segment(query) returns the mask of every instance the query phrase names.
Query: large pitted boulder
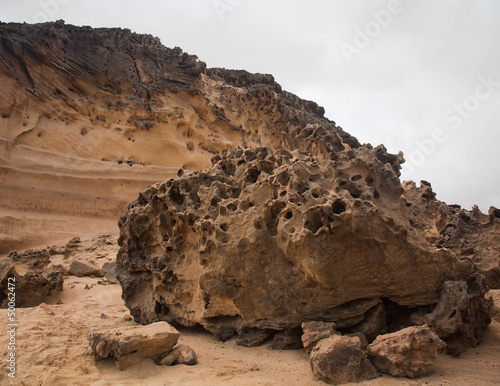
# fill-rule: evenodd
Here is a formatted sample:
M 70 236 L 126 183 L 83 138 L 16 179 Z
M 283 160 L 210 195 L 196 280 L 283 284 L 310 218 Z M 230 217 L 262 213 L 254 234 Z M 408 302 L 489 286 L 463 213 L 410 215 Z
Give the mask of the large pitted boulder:
M 278 331 L 300 327 L 301 323 L 313 320 L 332 322 L 340 329 L 360 325 L 367 315 L 384 316 L 383 305 L 389 302 L 410 308 L 428 305 L 437 301 L 442 284 L 450 280 L 467 280 L 472 273 L 472 263 L 458 259 L 453 252 L 430 245 L 424 238 L 424 229 L 411 227 L 399 177 L 399 160 L 380 147 L 364 146 L 354 150 L 347 148 L 337 153 L 333 161 L 281 150 L 274 153 L 267 148 L 232 150 L 214 159 L 212 168 L 191 173 L 148 188 L 130 206 L 120 222 L 120 250 L 117 257 L 117 269 L 126 305 L 137 322 L 148 323 L 163 320 L 189 326 L 200 324 L 221 338 L 252 329 Z
M 380 371 L 398 377 L 408 377 L 412 378 L 428 374 L 432 371 L 432 367 L 439 353 L 445 350 L 446 344 L 440 340 L 436 333 L 428 327 L 423 326 L 421 327 L 410 327 L 390 334 L 380 335 L 373 343 L 368 346 L 367 353 L 373 364 Z
M 96 360 L 104 359 L 110 357 L 114 358 L 119 369 L 122 370 L 130 366 L 138 363 L 144 359 L 149 358 L 156 362 L 160 362 L 164 356 L 172 350 L 176 344 L 180 335 L 177 330 L 165 322 L 159 322 L 144 326 L 131 326 L 108 330 L 98 331 L 89 331 L 87 337 L 89 344 L 93 351 Z
M 352 337 L 337 335 L 333 335 L 330 337 L 319 341 L 312 350 L 310 356 L 310 365 L 315 376 L 322 381 L 333 384 L 341 384 L 351 382 L 358 382 L 377 377 L 377 372 L 368 359 L 364 351 L 361 347 L 361 340 L 357 337 Z

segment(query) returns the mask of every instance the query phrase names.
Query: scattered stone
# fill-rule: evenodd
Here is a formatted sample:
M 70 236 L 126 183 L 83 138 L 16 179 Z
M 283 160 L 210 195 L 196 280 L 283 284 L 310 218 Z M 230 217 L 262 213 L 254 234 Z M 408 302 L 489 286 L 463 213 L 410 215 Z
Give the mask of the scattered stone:
M 59 305 L 64 304 L 60 299 L 56 302 L 56 305 Z
M 108 262 L 104 263 L 101 269 L 102 272 L 111 284 L 119 284 L 119 282 L 117 278 L 116 267 L 116 262 Z
M 337 335 L 333 335 L 328 338 L 320 340 L 313 348 L 310 355 L 310 365 L 315 376 L 322 381 L 333 384 L 339 384 L 351 382 L 359 382 L 377 377 L 377 372 L 370 362 L 366 357 L 364 350 L 362 350 L 359 338 Z
M 103 313 L 101 313 L 101 319 L 108 319 L 108 316 Z
M 331 322 L 311 321 L 302 323 L 302 328 L 303 332 L 302 339 L 303 346 L 309 355 L 313 348 L 320 340 L 325 339 L 333 335 L 340 335 L 340 333 L 335 329 L 336 327 L 335 323 Z
M 165 353 L 171 351 L 176 344 L 180 334 L 177 330 L 165 322 L 157 322 L 146 326 L 135 326 L 99 331 L 88 331 L 87 338 L 90 346 L 94 352 L 96 360 L 112 357 L 114 358 L 119 369 L 122 370 L 141 361 L 146 358 L 151 358 L 154 362 L 159 362 Z
M 433 330 L 425 326 L 419 327 L 409 327 L 393 333 L 378 336 L 373 343 L 368 346 L 367 351 L 369 357 L 375 367 L 381 372 L 389 374 L 396 377 L 408 377 L 412 378 L 422 376 L 428 374 L 432 371 L 432 367 L 439 353 L 446 349 L 446 345 Z
M 197 364 L 197 356 L 195 352 L 189 346 L 180 344 L 180 345 L 175 346 L 173 350 L 164 357 L 159 363 L 161 365 L 168 365 L 166 366 L 182 364 L 189 365 L 193 365 Z
M 89 276 L 102 277 L 104 276 L 101 270 L 96 266 L 88 262 L 80 260 L 75 259 L 70 263 L 69 274 L 80 277 Z
M 80 237 L 72 237 L 74 238 L 70 239 L 67 245 L 72 246 L 73 246 L 80 243 L 81 241 Z

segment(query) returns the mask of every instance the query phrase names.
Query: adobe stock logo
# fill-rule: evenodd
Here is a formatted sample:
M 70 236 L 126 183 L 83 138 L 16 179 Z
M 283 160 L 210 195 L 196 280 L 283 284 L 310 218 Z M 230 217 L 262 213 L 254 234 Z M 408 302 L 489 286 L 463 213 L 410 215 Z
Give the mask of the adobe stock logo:
M 225 21 L 225 13 L 229 12 L 233 12 L 244 0 L 214 0 L 213 5 L 214 9 L 218 16 L 221 21 Z
M 72 0 L 40 0 L 38 3 L 40 10 L 34 13 L 32 20 L 33 23 L 42 23 L 46 22 L 50 20 L 54 20 L 58 14 L 60 10 L 60 5 L 66 5 Z
M 401 14 L 403 10 L 403 6 L 400 0 L 390 0 L 387 4 L 386 8 L 378 11 L 372 10 L 370 13 L 373 19 L 366 23 L 362 29 L 358 27 L 355 28 L 356 33 L 353 40 L 352 44 L 345 42 L 340 43 L 340 48 L 347 62 L 350 63 L 354 54 L 360 54 L 364 48 L 368 47 L 373 40 L 379 36 L 384 28 L 388 27 L 392 21 L 394 16 Z
M 464 121 L 472 116 L 472 114 L 480 107 L 481 103 L 489 99 L 496 91 L 500 86 L 500 81 L 494 79 L 493 73 L 486 77 L 480 76 L 473 93 L 465 97 L 460 103 L 456 103 L 450 108 L 443 113 L 443 121 L 450 125 L 451 130 L 456 130 L 461 127 Z M 430 136 L 415 142 L 416 149 L 410 152 L 404 165 L 405 171 L 410 175 L 414 172 L 417 167 L 423 165 L 427 158 L 431 156 L 436 150 L 439 144 L 444 143 L 448 138 L 447 130 L 437 126 L 432 132 Z

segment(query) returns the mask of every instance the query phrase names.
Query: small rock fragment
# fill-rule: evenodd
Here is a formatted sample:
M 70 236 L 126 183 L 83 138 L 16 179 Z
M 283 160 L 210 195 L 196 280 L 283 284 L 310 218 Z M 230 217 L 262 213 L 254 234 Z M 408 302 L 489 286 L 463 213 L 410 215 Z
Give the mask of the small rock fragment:
M 70 265 L 70 274 L 80 277 L 89 276 L 102 277 L 104 276 L 101 270 L 96 266 L 88 262 L 75 259 Z
M 308 354 L 310 353 L 313 348 L 320 340 L 325 339 L 335 334 L 339 335 L 340 333 L 334 329 L 336 326 L 334 322 L 311 321 L 302 323 L 302 328 L 303 332 L 302 339 L 303 346 Z
M 146 358 L 150 358 L 156 362 L 160 361 L 165 353 L 171 351 L 176 344 L 180 334 L 177 330 L 166 322 L 157 322 L 146 326 L 132 326 L 100 331 L 88 331 L 87 338 L 90 346 L 94 352 L 96 360 L 112 357 L 114 358 L 119 369 L 122 370 L 141 361 Z
M 116 262 L 108 262 L 104 263 L 101 269 L 102 272 L 111 284 L 119 284 L 119 282 L 117 278 L 116 267 Z
M 167 366 L 180 364 L 191 365 L 195 365 L 197 362 L 197 356 L 195 352 L 189 346 L 185 345 L 179 344 L 169 353 L 164 357 L 163 357 L 159 363 L 161 365 L 167 365 Z
M 396 332 L 379 336 L 373 343 L 368 346 L 367 352 L 370 359 L 374 366 L 381 372 L 389 374 L 396 377 L 408 377 L 412 378 L 428 374 L 432 371 L 432 367 L 439 353 L 445 350 L 446 345 L 433 330 L 426 326 L 417 327 L 413 326 Z

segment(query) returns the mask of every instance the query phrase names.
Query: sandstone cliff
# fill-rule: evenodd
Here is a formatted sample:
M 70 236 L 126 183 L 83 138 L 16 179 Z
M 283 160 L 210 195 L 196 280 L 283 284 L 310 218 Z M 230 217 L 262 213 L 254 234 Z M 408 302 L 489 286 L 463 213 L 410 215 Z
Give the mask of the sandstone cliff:
M 60 21 L 36 25 L 5 23 L 0 24 L 0 159 L 2 194 L 0 200 L 0 250 L 31 246 L 59 238 L 64 239 L 72 235 L 112 230 L 130 201 L 146 186 L 176 175 L 179 169 L 199 169 L 210 166 L 211 157 L 238 145 L 298 149 L 323 157 L 325 153 L 332 157 L 346 145 L 354 149 L 360 146 L 356 140 L 323 116 L 324 110 L 313 102 L 305 101 L 281 89 L 272 76 L 220 69 L 206 69 L 205 63 L 177 48 L 165 48 L 157 38 L 120 29 L 97 29 L 67 25 Z M 391 161 L 397 171 L 399 161 L 395 158 Z

